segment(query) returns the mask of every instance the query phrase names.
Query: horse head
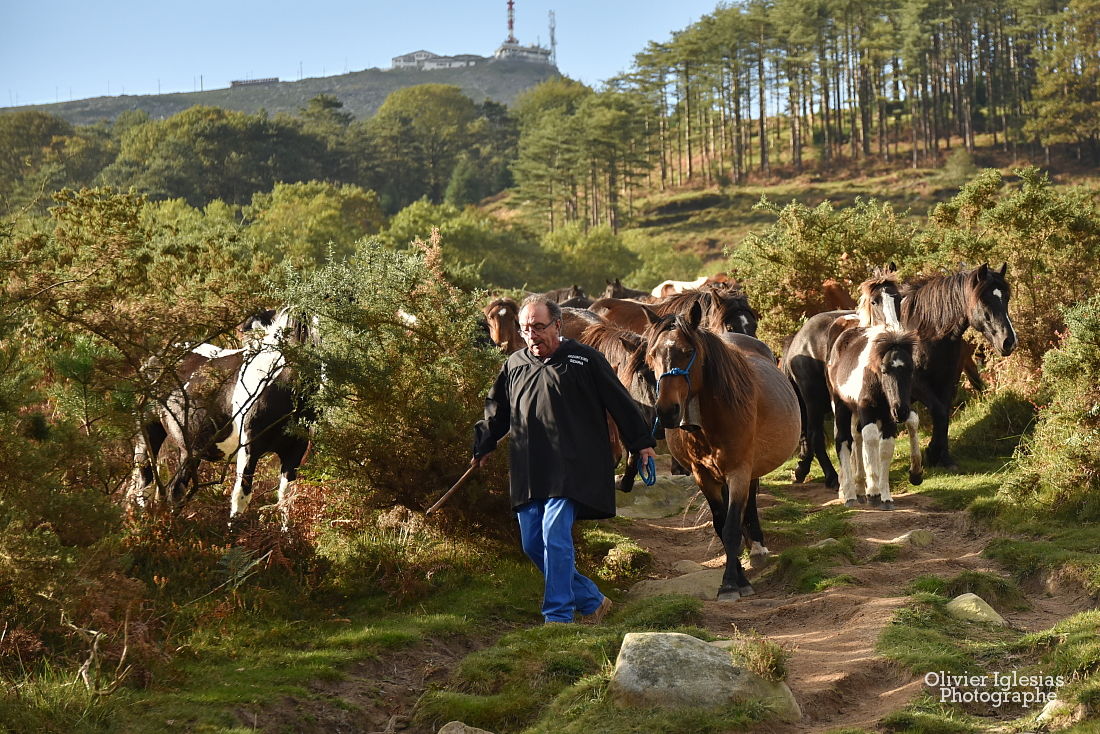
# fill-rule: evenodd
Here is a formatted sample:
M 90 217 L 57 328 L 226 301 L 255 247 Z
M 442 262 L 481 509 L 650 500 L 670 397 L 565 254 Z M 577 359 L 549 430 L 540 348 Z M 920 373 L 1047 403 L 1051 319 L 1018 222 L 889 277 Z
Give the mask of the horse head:
M 986 263 L 971 271 L 967 279 L 967 299 L 969 324 L 983 335 L 1001 356 L 1009 356 L 1017 344 L 1017 337 L 1008 312 L 1008 303 L 1011 296 L 1011 288 L 1006 280 L 1007 262 L 998 270 L 990 268 Z
M 860 284 L 860 296 L 857 308 L 861 326 L 884 325 L 892 329 L 901 329 L 900 321 L 902 298 L 895 265 L 891 262 L 886 268 L 875 268 L 870 278 Z
M 709 292 L 711 321 L 710 326 L 712 330 L 738 333 L 755 337 L 758 324 L 758 316 L 749 304 L 746 294 L 738 287 L 731 287 L 722 282 L 704 287 Z
M 699 326 L 703 316 L 701 304 L 695 303 L 687 315 L 671 314 L 653 322 L 644 335 L 647 345 L 646 362 L 657 376 L 655 410 L 660 423 L 665 428 L 679 428 L 691 431 L 700 427 L 692 421 L 697 417 L 689 415 L 689 402 L 698 389 L 702 377 L 701 340 Z
M 518 306 L 515 300 L 505 297 L 493 299 L 483 310 L 492 342 L 508 353 L 516 352 L 524 346 L 518 327 Z
M 917 337 L 911 332 L 904 332 L 893 330 L 888 327 L 876 336 L 871 350 L 868 368 L 877 378 L 888 404 L 891 416 L 898 422 L 903 422 L 908 418 L 911 410 L 910 402 L 914 367 L 914 358 L 913 353 Z

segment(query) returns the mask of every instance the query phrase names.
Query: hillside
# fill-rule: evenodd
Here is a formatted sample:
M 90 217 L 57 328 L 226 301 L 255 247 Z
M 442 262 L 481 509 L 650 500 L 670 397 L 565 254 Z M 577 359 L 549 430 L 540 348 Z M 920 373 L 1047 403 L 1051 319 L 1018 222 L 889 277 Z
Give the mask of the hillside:
M 265 110 L 270 113 L 295 113 L 312 98 L 320 94 L 335 95 L 344 105 L 344 110 L 359 118 L 371 117 L 392 91 L 414 85 L 434 83 L 455 85 L 476 102 L 488 99 L 510 105 L 522 91 L 558 74 L 555 67 L 516 61 L 497 61 L 492 63 L 461 69 L 445 69 L 428 71 L 367 69 L 342 75 L 281 82 L 277 84 L 250 87 L 214 89 L 201 92 L 152 95 L 105 96 L 67 102 L 8 109 L 39 109 L 58 116 L 74 124 L 85 125 L 104 120 L 112 120 L 125 110 L 144 110 L 154 119 L 165 118 L 196 105 L 205 105 L 251 113 Z

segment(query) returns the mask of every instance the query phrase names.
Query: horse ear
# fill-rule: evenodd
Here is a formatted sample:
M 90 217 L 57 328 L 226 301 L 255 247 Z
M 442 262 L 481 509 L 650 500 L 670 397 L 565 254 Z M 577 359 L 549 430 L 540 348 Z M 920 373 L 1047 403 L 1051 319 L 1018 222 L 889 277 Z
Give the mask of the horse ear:
M 886 270 L 887 273 L 892 273 L 897 272 L 898 269 L 896 264 L 894 261 L 890 261 L 887 265 Z
M 1007 262 L 1004 262 L 1001 267 L 999 271 L 999 274 L 1003 277 L 1004 277 L 1007 271 Z
M 662 321 L 662 318 L 655 313 L 652 309 L 643 306 L 643 310 L 650 324 L 651 325 L 659 323 Z
M 697 300 L 691 307 L 687 316 L 689 325 L 693 328 L 698 328 L 702 319 L 702 306 Z
M 988 277 L 989 268 L 988 263 L 984 263 L 978 268 L 977 275 L 980 280 L 984 280 Z

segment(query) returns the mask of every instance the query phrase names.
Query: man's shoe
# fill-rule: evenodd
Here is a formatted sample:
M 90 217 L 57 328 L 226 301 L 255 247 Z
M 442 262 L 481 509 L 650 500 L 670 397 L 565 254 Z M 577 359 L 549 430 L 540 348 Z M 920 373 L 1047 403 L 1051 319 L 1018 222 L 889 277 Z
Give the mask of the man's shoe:
M 594 612 L 588 615 L 583 616 L 580 621 L 585 624 L 591 624 L 593 625 L 601 623 L 610 611 L 612 606 L 612 602 L 609 598 L 605 596 L 600 604 Z

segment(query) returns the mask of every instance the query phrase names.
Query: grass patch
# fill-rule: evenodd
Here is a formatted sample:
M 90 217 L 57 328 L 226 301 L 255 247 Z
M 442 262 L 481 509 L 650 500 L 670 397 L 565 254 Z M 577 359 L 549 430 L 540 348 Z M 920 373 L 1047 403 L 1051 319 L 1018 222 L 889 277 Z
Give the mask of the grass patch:
M 659 630 L 694 625 L 700 623 L 703 604 L 701 600 L 688 596 L 673 594 L 664 594 L 631 602 L 620 612 L 616 613 L 614 617 L 619 625 L 631 629 L 640 629 Z
M 749 670 L 764 679 L 774 682 L 786 681 L 788 671 L 787 667 L 791 656 L 790 651 L 756 632 L 736 634 L 733 639 L 734 643 L 731 653 L 735 663 Z
M 922 674 L 932 671 L 979 673 L 990 669 L 1009 670 L 1020 662 L 1020 651 L 1012 645 L 1018 635 L 1009 629 L 966 622 L 950 616 L 944 609 L 949 599 L 934 593 L 919 592 L 914 595 L 914 603 L 898 610 L 880 637 L 875 649 L 884 657 L 896 661 L 915 674 Z
M 965 571 L 948 580 L 935 575 L 928 575 L 919 577 L 910 582 L 907 593 L 926 593 L 935 594 L 949 599 L 965 593 L 974 593 L 991 604 L 1002 608 L 1025 609 L 1029 606 L 1023 593 L 1015 581 L 989 573 L 974 571 Z
M 849 520 L 852 511 L 839 505 L 820 507 L 811 502 L 798 499 L 787 490 L 769 484 L 766 488 L 776 503 L 759 510 L 766 539 L 774 537 L 782 540 L 784 545 L 807 545 L 826 538 L 843 538 L 851 534 Z
M 771 578 L 800 593 L 806 593 L 823 590 L 837 585 L 856 582 L 851 576 L 833 574 L 831 570 L 838 561 L 855 562 L 854 541 L 850 538 L 844 538 L 835 543 L 817 547 L 793 547 L 780 552 L 773 567 L 764 573 Z
M 483 634 L 486 629 L 536 621 L 543 582 L 535 569 L 527 561 L 493 558 L 486 553 L 478 573 L 459 567 L 449 569 L 445 580 L 436 580 L 432 596 L 400 603 L 379 587 L 364 582 L 357 596 L 340 598 L 328 590 L 322 599 L 304 600 L 289 617 L 243 609 L 228 610 L 212 601 L 196 611 L 194 630 L 179 638 L 180 648 L 171 670 L 158 677 L 148 690 L 121 690 L 112 697 L 114 708 L 108 730 L 116 732 L 174 731 L 224 733 L 241 730 L 240 717 L 263 710 L 271 701 L 289 697 L 301 700 L 322 700 L 325 706 L 346 708 L 349 704 L 336 696 L 317 692 L 311 684 L 321 680 L 339 680 L 348 667 L 419 645 L 431 638 L 451 638 Z
M 617 586 L 626 586 L 641 578 L 652 563 L 652 555 L 627 536 L 611 529 L 605 524 L 586 526 L 581 531 L 581 543 L 578 548 L 578 554 L 581 564 L 593 568 L 592 575 Z
M 948 705 L 940 703 L 930 696 L 925 695 L 902 710 L 888 715 L 880 721 L 881 726 L 888 732 L 904 732 L 908 734 L 967 734 L 984 730 L 976 719 Z
M 891 562 L 895 561 L 900 557 L 901 549 L 898 544 L 891 543 L 887 543 L 880 546 L 877 550 L 868 560 L 868 562 Z

